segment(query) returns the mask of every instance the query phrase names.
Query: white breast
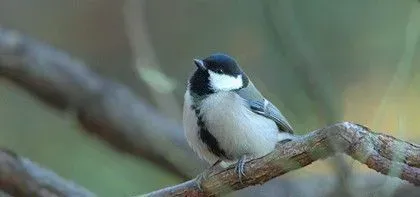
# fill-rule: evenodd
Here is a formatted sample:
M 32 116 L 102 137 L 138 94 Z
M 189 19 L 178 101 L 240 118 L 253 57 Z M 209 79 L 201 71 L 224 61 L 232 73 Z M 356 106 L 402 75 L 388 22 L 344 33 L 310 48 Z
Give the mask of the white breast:
M 239 96 L 232 92 L 221 92 L 212 95 L 202 101 L 200 111 L 204 122 L 209 131 L 218 141 L 221 148 L 229 155 L 237 159 L 244 155 L 255 158 L 263 156 L 274 150 L 275 145 L 278 141 L 278 129 L 274 121 L 270 120 L 251 111 L 245 106 L 245 101 Z M 191 99 L 188 90 L 185 95 L 184 112 L 184 121 L 185 133 L 188 141 L 191 146 L 199 155 L 210 163 L 213 163 L 219 159 L 209 152 L 206 145 L 201 142 L 198 137 L 198 126 L 196 125 L 197 119 L 194 112 L 190 109 Z

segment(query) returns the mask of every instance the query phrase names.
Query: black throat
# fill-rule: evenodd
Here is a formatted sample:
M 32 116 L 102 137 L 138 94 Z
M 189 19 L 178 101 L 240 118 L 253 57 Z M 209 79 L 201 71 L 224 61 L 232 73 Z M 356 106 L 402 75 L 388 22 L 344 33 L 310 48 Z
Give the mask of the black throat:
M 204 97 L 210 94 L 214 93 L 214 90 L 210 87 L 209 74 L 208 72 L 200 70 L 196 70 L 192 76 L 191 77 L 189 81 L 190 88 L 190 92 L 200 97 Z

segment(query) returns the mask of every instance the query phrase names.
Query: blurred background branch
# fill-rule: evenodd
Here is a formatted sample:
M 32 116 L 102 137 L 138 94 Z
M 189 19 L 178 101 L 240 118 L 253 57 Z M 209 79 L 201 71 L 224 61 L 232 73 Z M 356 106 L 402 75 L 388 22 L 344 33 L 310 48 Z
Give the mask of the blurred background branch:
M 95 195 L 86 189 L 70 181 L 63 179 L 50 170 L 44 169 L 26 158 L 20 157 L 9 150 L 4 149 L 0 149 L 0 189 L 12 196 L 52 197 L 70 196 L 87 197 L 94 197 Z
M 413 60 L 415 59 L 415 55 L 416 49 L 418 45 L 418 41 L 420 36 L 420 26 L 418 25 L 420 22 L 420 7 L 417 2 L 412 2 L 412 6 L 407 18 L 407 22 L 404 33 L 404 46 L 400 52 L 401 56 L 396 63 L 396 71 L 392 77 L 390 78 L 389 85 L 379 104 L 378 109 L 374 117 L 373 125 L 378 125 L 383 124 L 383 120 L 386 108 L 386 106 L 390 103 L 390 99 L 398 102 L 399 98 L 391 96 L 401 94 L 406 90 L 409 84 L 413 77 Z
M 61 110 L 75 113 L 80 124 L 85 130 L 101 138 L 119 150 L 138 156 L 147 158 L 171 172 L 185 178 L 194 175 L 200 168 L 201 163 L 197 157 L 193 157 L 192 151 L 186 143 L 183 137 L 181 128 L 176 122 L 162 116 L 151 107 L 132 93 L 127 87 L 104 78 L 92 72 L 81 62 L 68 56 L 64 53 L 25 37 L 14 31 L 4 29 L 0 27 L 0 76 L 10 80 L 24 88 L 52 107 Z M 187 164 L 180 161 L 191 161 Z
M 342 119 L 342 114 L 338 102 L 342 99 L 337 99 L 340 95 L 332 82 L 330 73 L 323 64 L 326 63 L 321 61 L 311 45 L 305 37 L 304 31 L 302 32 L 299 21 L 297 21 L 294 11 L 295 8 L 290 0 L 272 0 L 268 1 L 261 1 L 263 8 L 264 18 L 266 22 L 269 36 L 273 40 L 272 45 L 278 51 L 280 56 L 285 58 L 285 61 L 294 68 L 300 81 L 298 81 L 308 97 L 312 100 L 320 126 L 324 126 L 335 122 Z M 333 165 L 336 169 L 335 172 L 339 178 L 338 184 L 336 188 L 335 195 L 345 196 L 350 196 L 350 191 L 347 190 L 348 180 L 351 175 L 351 168 L 345 159 L 341 155 L 332 159 Z M 278 26 L 284 26 L 289 27 L 286 29 L 279 29 Z
M 124 19 L 127 33 L 133 53 L 134 67 L 133 70 L 137 72 L 139 77 L 149 88 L 149 92 L 152 97 L 157 109 L 166 115 L 176 120 L 181 121 L 182 119 L 181 115 L 182 115 L 181 107 L 177 101 L 175 95 L 173 94 L 176 87 L 178 85 L 175 80 L 168 77 L 161 68 L 153 47 L 146 23 L 145 16 L 146 0 L 126 0 L 124 7 Z

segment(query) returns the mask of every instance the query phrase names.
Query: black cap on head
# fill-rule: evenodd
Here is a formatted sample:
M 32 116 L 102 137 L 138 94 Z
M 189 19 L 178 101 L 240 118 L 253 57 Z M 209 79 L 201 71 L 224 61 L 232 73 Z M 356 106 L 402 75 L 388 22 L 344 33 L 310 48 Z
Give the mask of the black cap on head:
M 241 69 L 235 59 L 226 54 L 220 53 L 215 53 L 201 60 L 199 59 L 193 59 L 194 63 L 198 68 L 191 77 L 189 81 L 190 86 L 190 90 L 194 93 L 200 96 L 211 94 L 220 91 L 229 91 L 238 90 L 247 86 L 249 82 L 248 78 L 244 72 Z
M 243 73 L 242 72 L 242 71 L 235 59 L 226 54 L 220 53 L 215 53 L 217 54 L 213 54 L 206 58 L 201 61 L 203 61 L 206 68 L 214 72 L 227 75 L 236 76 Z

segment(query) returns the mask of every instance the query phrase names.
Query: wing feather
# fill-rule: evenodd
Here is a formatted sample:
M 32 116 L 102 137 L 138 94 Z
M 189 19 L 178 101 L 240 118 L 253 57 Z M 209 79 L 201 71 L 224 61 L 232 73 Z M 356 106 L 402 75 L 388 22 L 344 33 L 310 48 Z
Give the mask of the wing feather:
M 280 111 L 280 110 L 275 107 L 272 103 L 263 97 L 261 93 L 257 90 L 251 81 L 249 81 L 249 83 L 247 87 L 239 90 L 237 92 L 239 96 L 240 96 L 248 102 L 250 109 L 254 112 L 270 119 L 274 121 L 278 126 L 281 131 L 286 132 L 293 134 L 293 129 L 289 122 L 287 120 Z
M 278 126 L 280 130 L 293 134 L 293 129 L 289 122 L 287 120 L 277 108 L 269 101 L 265 99 L 264 100 L 256 101 L 249 101 L 250 107 L 252 111 L 256 113 L 266 117 L 273 120 Z

